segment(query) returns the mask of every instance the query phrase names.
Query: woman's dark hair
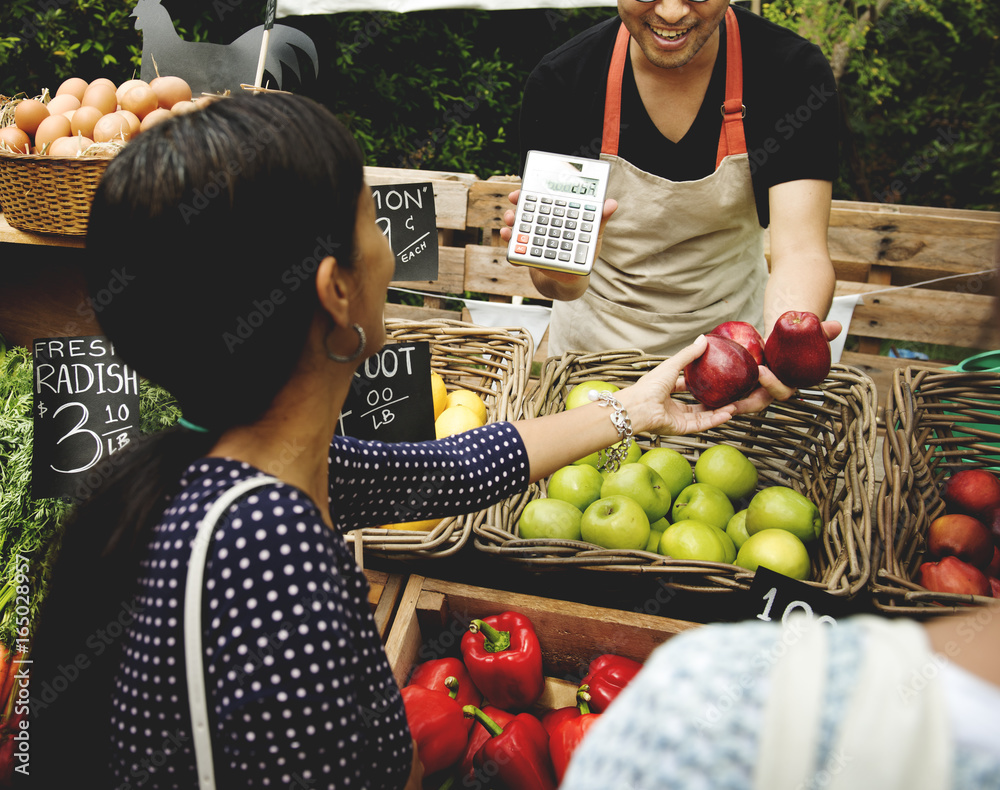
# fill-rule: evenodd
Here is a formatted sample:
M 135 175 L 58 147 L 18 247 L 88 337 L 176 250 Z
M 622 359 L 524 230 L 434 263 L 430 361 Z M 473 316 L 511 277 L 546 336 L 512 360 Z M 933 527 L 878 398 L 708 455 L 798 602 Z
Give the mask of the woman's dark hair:
M 86 278 L 97 320 L 123 359 L 141 375 L 176 397 L 187 420 L 208 429 L 206 434 L 176 427 L 143 438 L 115 456 L 115 472 L 89 501 L 80 505 L 66 529 L 32 651 L 33 713 L 33 772 L 40 788 L 62 778 L 39 776 L 48 769 L 66 770 L 70 779 L 104 785 L 110 754 L 110 686 L 119 651 L 107 638 L 130 614 L 139 567 L 148 538 L 187 466 L 208 451 L 224 429 L 257 420 L 286 382 L 298 361 L 318 305 L 314 279 L 319 260 L 332 254 L 343 267 L 353 264 L 355 220 L 363 178 L 363 156 L 352 137 L 330 112 L 312 100 L 287 94 L 265 93 L 216 100 L 204 109 L 172 118 L 139 135 L 109 164 L 93 201 L 86 242 Z

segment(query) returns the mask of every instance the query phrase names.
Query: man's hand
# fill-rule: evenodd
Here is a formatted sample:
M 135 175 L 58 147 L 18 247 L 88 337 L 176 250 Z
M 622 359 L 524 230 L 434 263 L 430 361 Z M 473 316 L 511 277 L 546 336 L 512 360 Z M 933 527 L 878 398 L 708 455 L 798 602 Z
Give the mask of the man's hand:
M 736 403 L 738 414 L 759 412 L 773 401 L 786 401 L 798 391 L 784 384 L 767 368 L 766 364 L 760 367 L 759 387 L 747 396 Z M 828 342 L 839 336 L 843 328 L 839 321 L 823 321 L 822 326 Z
M 589 275 L 577 275 L 570 273 L 552 271 L 530 266 L 530 273 L 533 284 L 544 297 L 561 301 L 570 301 L 578 298 L 589 288 Z M 597 254 L 599 255 L 604 230 L 608 220 L 617 208 L 617 201 L 608 198 L 604 204 L 597 240 Z M 500 234 L 504 242 L 509 242 L 512 236 L 512 230 L 515 219 L 515 210 L 507 210 L 502 217 L 506 226 L 500 229 Z M 521 194 L 519 189 L 511 192 L 507 197 L 515 207 Z

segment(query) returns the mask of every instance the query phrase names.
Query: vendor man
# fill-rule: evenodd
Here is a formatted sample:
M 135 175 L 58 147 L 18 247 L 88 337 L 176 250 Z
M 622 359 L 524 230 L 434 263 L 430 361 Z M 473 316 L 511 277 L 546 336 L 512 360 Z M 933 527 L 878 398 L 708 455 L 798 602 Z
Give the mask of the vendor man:
M 605 227 L 600 257 L 589 277 L 531 269 L 534 287 L 554 301 L 548 352 L 637 348 L 648 354 L 672 354 L 724 320 L 745 320 L 765 334 L 785 310 L 807 310 L 825 318 L 836 280 L 826 244 L 833 179 L 837 172 L 838 97 L 831 68 L 819 48 L 799 36 L 725 0 L 618 0 L 618 16 L 594 26 L 545 56 L 531 74 L 524 90 L 520 123 L 522 162 L 529 149 L 604 159 L 613 163 L 607 196 L 619 204 Z M 770 277 L 764 253 L 764 229 L 770 226 Z

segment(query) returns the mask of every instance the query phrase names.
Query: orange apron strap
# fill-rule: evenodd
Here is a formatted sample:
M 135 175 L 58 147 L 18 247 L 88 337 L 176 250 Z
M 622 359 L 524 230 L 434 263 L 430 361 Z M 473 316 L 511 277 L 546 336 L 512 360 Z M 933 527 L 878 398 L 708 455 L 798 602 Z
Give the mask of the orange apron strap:
M 726 11 L 727 57 L 726 90 L 724 103 L 720 109 L 724 117 L 717 155 L 716 169 L 726 156 L 747 153 L 743 122 L 745 107 L 742 102 L 743 86 L 742 55 L 737 18 L 731 6 Z
M 607 81 L 602 143 L 602 153 L 614 156 L 618 154 L 621 119 L 622 81 L 627 57 L 630 36 L 626 27 L 623 22 L 619 29 L 613 53 Z

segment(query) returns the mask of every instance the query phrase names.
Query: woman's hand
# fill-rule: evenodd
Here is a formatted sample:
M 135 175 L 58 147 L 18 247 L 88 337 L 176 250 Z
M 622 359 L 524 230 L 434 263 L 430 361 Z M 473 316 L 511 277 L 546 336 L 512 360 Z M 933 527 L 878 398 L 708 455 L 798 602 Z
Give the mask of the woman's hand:
M 685 367 L 704 353 L 708 344 L 704 336 L 699 336 L 692 344 L 664 361 L 634 384 L 616 395 L 628 412 L 635 432 L 645 432 L 669 436 L 698 432 L 719 426 L 740 411 L 737 403 L 710 410 L 698 403 L 690 404 L 684 403 L 672 397 L 673 392 L 685 390 L 681 374 Z

